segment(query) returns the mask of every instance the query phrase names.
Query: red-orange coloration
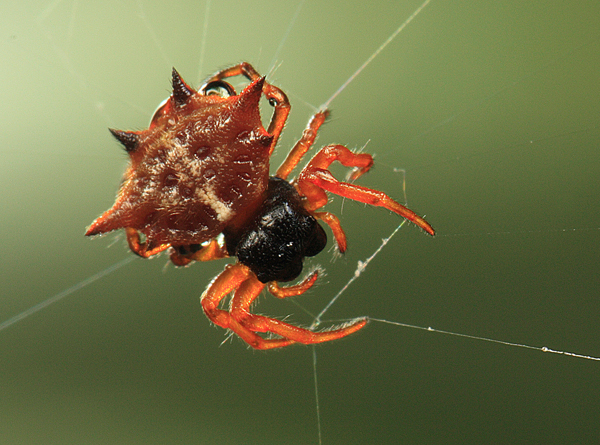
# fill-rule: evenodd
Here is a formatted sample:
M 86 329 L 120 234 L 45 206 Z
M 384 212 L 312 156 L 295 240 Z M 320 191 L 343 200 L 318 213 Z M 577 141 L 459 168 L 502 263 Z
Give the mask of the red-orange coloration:
M 321 220 L 331 228 L 340 251 L 346 250 L 346 237 L 336 216 L 328 212 L 316 211 L 328 203 L 326 191 L 371 205 L 384 207 L 408 219 L 433 236 L 434 231 L 425 220 L 381 192 L 336 180 L 327 169 L 335 160 L 354 169 L 351 179 L 356 179 L 369 170 L 373 163 L 372 155 L 356 154 L 341 145 L 327 145 L 313 158 L 292 183 L 284 182 L 313 144 L 319 128 L 325 121 L 329 111 L 323 110 L 315 114 L 303 134 L 273 177 L 269 177 L 269 160 L 285 124 L 290 108 L 287 96 L 278 88 L 270 84 L 245 62 L 214 74 L 198 91 L 192 90 L 173 69 L 173 93 L 157 110 L 147 131 L 110 131 L 124 145 L 131 161 L 114 205 L 88 227 L 86 235 L 97 235 L 124 227 L 131 251 L 146 258 L 168 249 L 173 263 L 181 267 L 193 262 L 236 256 L 238 261 L 214 279 L 202 296 L 202 307 L 211 322 L 234 332 L 251 346 L 258 349 L 270 349 L 297 343 L 311 344 L 341 338 L 362 328 L 368 321 L 364 317 L 324 331 L 315 332 L 288 324 L 275 319 L 250 313 L 250 306 L 265 286 L 275 297 L 282 298 L 302 294 L 314 284 L 319 272 L 313 272 L 297 285 L 281 287 L 277 282 L 293 280 L 300 274 L 304 257 L 315 255 L 325 247 L 326 236 L 316 220 Z M 259 101 L 263 94 L 275 109 L 267 130 L 260 120 Z M 246 77 L 251 83 L 239 94 L 223 79 L 240 75 Z M 220 309 L 221 301 L 233 292 L 229 310 Z

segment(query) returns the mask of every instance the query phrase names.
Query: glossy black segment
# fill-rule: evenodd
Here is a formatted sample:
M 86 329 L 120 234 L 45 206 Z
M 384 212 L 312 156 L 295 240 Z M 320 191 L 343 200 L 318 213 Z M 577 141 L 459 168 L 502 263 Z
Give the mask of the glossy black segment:
M 298 277 L 302 271 L 304 257 L 317 255 L 326 246 L 327 236 L 317 221 L 303 206 L 300 196 L 292 185 L 278 177 L 271 177 L 264 202 L 246 225 L 240 229 L 224 229 L 225 242 L 229 255 L 237 257 L 240 262 L 250 268 L 262 283 L 273 281 L 290 281 Z

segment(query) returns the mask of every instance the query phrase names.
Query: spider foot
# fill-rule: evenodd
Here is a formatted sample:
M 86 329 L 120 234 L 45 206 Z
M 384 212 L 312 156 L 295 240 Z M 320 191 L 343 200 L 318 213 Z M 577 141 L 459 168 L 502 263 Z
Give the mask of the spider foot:
M 356 332 L 364 327 L 368 322 L 368 318 L 364 317 L 354 319 L 344 324 L 331 327 L 321 331 L 314 331 L 289 324 L 276 319 L 253 314 L 246 314 L 245 319 L 237 321 L 242 329 L 240 332 L 233 330 L 251 346 L 256 349 L 269 349 L 288 345 L 292 343 L 313 344 L 331 341 L 339 339 Z M 279 336 L 282 338 L 269 339 L 265 339 L 257 333 L 271 333 Z M 243 338 L 247 333 L 243 330 L 247 330 L 251 335 L 247 337 L 249 339 Z
M 278 298 L 286 298 L 300 295 L 307 291 L 316 281 L 319 275 L 323 271 L 318 268 L 312 272 L 307 275 L 300 283 L 290 286 L 280 286 L 277 282 L 273 281 L 268 284 L 268 288 L 269 292 Z
M 201 301 L 205 313 L 212 322 L 221 327 L 232 331 L 252 347 L 256 349 L 271 349 L 287 346 L 293 343 L 311 344 L 325 342 L 342 338 L 359 330 L 367 324 L 368 318 L 358 318 L 347 323 L 317 332 L 290 324 L 277 319 L 250 313 L 250 306 L 266 285 L 258 280 L 248 267 L 239 263 L 229 266 L 218 276 L 212 282 L 202 296 Z M 290 288 L 276 288 L 281 299 L 307 289 L 315 282 L 317 274 L 313 272 L 299 284 Z M 235 293 L 231 299 L 229 311 L 219 308 L 221 301 L 232 292 Z M 274 334 L 277 338 L 265 338 L 263 334 Z
M 386 194 L 382 192 L 346 182 L 338 181 L 327 168 L 336 160 L 344 166 L 354 168 L 350 176 L 350 180 L 355 180 L 370 169 L 373 164 L 371 155 L 364 153 L 354 153 L 344 146 L 340 145 L 328 145 L 318 152 L 302 171 L 297 181 L 297 187 L 299 191 L 308 201 L 307 208 L 313 212 L 327 204 L 328 200 L 327 192 L 331 193 L 373 206 L 383 207 L 411 221 L 431 235 L 435 234 L 434 230 L 428 222 L 411 210 L 398 203 Z M 337 224 L 332 224 L 327 220 L 322 218 L 332 229 L 339 245 Z

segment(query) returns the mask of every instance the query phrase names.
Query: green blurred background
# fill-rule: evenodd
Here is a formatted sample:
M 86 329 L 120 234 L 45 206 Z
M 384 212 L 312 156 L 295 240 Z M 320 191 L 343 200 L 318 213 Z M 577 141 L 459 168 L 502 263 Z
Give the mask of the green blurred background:
M 399 168 L 406 168 L 408 205 L 427 217 L 440 234 L 433 240 L 413 227 L 404 227 L 325 316 L 336 321 L 362 315 L 486 337 L 600 356 L 599 192 L 600 164 L 600 55 L 600 2 L 433 1 L 332 104 L 333 119 L 322 129 L 318 144 L 338 142 L 376 154 L 376 168 L 359 182 L 403 199 Z M 127 158 L 105 128 L 144 129 L 155 107 L 169 94 L 169 78 L 172 65 L 193 85 L 217 69 L 246 59 L 265 74 L 275 58 L 279 67 L 269 79 L 288 93 L 294 107 L 273 163 L 277 166 L 306 124 L 314 106 L 322 104 L 419 5 L 420 1 L 304 2 L 280 53 L 276 53 L 300 3 L 275 1 L 213 1 L 205 30 L 206 3 L 201 1 L 7 1 L 0 8 L 0 95 L 1 237 L 0 322 L 130 256 L 122 235 L 111 235 L 91 241 L 82 236 L 87 225 L 112 204 Z M 0 444 L 141 444 L 190 443 L 249 444 L 310 444 L 318 441 L 311 347 L 298 346 L 265 353 L 249 350 L 236 338 L 220 347 L 225 331 L 209 326 L 197 300 L 210 279 L 223 269 L 224 260 L 177 270 L 163 258 L 136 261 L 0 333 Z M 484 443 L 594 443 L 600 436 L 600 365 L 596 362 L 426 332 L 374 322 L 357 335 L 316 347 L 323 443 L 479 444 Z M 328 270 L 320 286 L 296 301 L 316 314 L 354 273 L 357 261 L 367 258 L 400 221 L 387 212 L 336 198 L 329 208 L 340 215 L 349 238 L 349 253 L 335 261 L 330 250 L 315 259 Z M 295 305 L 264 296 L 256 310 L 308 325 L 312 319 Z

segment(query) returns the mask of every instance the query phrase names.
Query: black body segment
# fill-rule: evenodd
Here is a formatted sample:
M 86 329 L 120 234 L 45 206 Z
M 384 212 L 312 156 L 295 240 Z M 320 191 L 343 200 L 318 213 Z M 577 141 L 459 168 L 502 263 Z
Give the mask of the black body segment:
M 239 230 L 224 229 L 225 243 L 229 255 L 237 257 L 240 262 L 250 268 L 261 282 L 279 281 L 283 282 L 295 279 L 302 271 L 304 257 L 316 255 L 323 250 L 327 242 L 327 236 L 317 221 L 303 206 L 300 196 L 294 187 L 284 180 L 274 176 L 269 181 L 265 199 L 249 223 Z

